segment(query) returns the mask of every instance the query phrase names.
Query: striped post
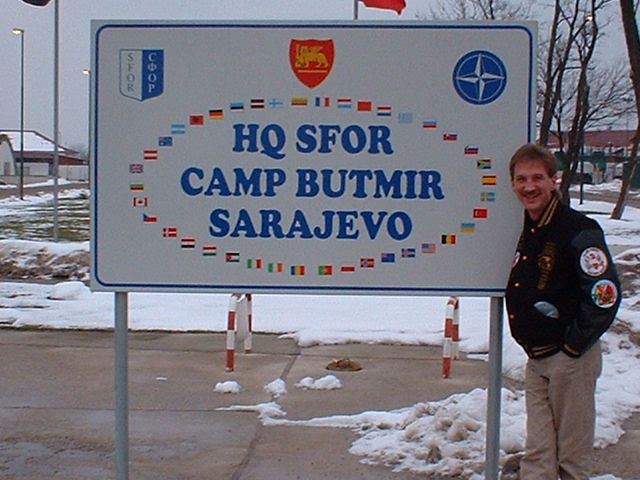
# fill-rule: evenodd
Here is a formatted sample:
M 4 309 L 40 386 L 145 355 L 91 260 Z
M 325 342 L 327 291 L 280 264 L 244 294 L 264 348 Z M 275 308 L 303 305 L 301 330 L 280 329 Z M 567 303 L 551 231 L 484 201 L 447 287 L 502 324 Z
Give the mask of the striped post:
M 443 342 L 442 365 L 442 374 L 443 378 L 450 378 L 451 372 L 451 361 L 458 358 L 459 326 L 459 303 L 457 297 L 450 297 L 447 303 L 445 318 L 444 338 Z
M 459 299 L 456 297 L 451 297 L 450 301 L 454 299 L 453 315 L 452 326 L 452 359 L 454 360 L 459 359 Z
M 235 338 L 236 320 L 236 311 L 238 302 L 241 294 L 235 293 L 231 295 L 229 303 L 226 342 L 226 364 L 225 371 L 230 372 L 234 371 Z
M 242 322 L 246 322 L 247 330 L 245 331 L 240 330 L 238 341 L 244 340 L 244 349 L 245 353 L 252 353 L 252 325 L 253 321 L 252 314 L 252 294 L 247 294 L 233 293 L 230 298 L 228 310 L 227 335 L 226 338 L 226 365 L 225 369 L 228 373 L 234 371 L 234 360 L 235 354 L 236 334 Z M 246 301 L 246 309 L 237 308 L 242 301 Z

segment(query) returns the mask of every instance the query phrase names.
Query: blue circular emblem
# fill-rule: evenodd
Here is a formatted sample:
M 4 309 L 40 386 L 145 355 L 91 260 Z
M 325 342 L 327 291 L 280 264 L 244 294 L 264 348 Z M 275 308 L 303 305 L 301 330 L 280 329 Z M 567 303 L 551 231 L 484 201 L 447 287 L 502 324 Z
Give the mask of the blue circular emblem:
M 497 99 L 503 92 L 507 83 L 507 72 L 502 60 L 491 52 L 482 50 L 478 50 L 467 53 L 459 59 L 453 70 L 453 82 L 456 92 L 467 102 L 478 105 L 482 105 L 490 103 Z

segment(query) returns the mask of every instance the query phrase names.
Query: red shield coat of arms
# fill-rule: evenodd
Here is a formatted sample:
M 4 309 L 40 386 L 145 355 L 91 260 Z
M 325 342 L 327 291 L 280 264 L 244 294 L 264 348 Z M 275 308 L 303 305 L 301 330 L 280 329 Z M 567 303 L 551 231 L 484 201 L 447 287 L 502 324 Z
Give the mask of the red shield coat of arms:
M 333 40 L 318 40 L 314 39 L 298 40 L 294 39 L 290 41 L 289 55 L 291 68 L 298 79 L 305 85 L 310 88 L 314 88 L 324 81 L 330 73 L 334 59 L 334 47 Z

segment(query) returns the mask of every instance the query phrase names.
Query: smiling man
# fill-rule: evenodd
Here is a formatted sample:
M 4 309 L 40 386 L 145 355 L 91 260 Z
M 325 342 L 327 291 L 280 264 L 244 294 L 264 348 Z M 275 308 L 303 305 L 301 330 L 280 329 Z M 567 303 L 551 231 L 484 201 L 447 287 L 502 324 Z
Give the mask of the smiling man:
M 527 436 L 524 455 L 520 465 L 520 480 L 588 480 L 595 425 L 595 386 L 602 367 L 602 355 L 598 340 L 614 320 L 620 301 L 620 286 L 615 267 L 598 223 L 561 203 L 556 191 L 555 177 L 557 165 L 554 155 L 544 147 L 528 144 L 519 148 L 511 158 L 509 166 L 513 190 L 525 208 L 524 225 L 518 242 L 506 293 L 506 302 L 511 333 L 529 357 L 525 372 L 527 423 Z

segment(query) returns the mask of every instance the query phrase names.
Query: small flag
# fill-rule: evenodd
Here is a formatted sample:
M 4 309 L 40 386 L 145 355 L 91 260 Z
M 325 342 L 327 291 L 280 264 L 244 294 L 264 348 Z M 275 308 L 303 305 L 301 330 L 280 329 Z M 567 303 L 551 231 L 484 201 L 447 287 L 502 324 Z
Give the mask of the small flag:
M 333 274 L 333 266 L 331 265 L 322 265 L 318 266 L 318 275 L 323 276 L 329 276 Z
M 422 243 L 421 248 L 421 252 L 424 254 L 432 254 L 436 252 L 436 244 L 434 243 Z
M 443 141 L 457 141 L 457 133 L 453 132 L 448 132 L 443 134 Z
M 265 100 L 260 98 L 254 98 L 250 100 L 251 109 L 264 109 L 265 107 Z
M 402 112 L 398 114 L 398 120 L 399 124 L 409 124 L 413 123 L 413 113 L 409 112 Z
M 232 112 L 236 112 L 243 111 L 244 109 L 244 103 L 242 102 L 233 102 L 231 103 L 230 104 L 230 109 Z
M 494 202 L 495 200 L 495 192 L 490 191 L 488 192 L 481 192 L 481 194 L 480 198 L 482 202 Z
M 155 216 L 148 215 L 143 213 L 143 222 L 146 223 L 156 223 L 157 221 L 157 217 Z
M 152 149 L 148 150 L 144 150 L 143 153 L 143 159 L 146 160 L 155 161 L 153 160 L 158 160 L 158 150 L 156 149 Z
M 163 136 L 158 138 L 158 146 L 161 147 L 168 147 L 173 146 L 173 137 L 169 136 Z
M 342 97 L 337 99 L 337 108 L 340 109 L 352 109 L 351 98 Z
M 246 264 L 248 269 L 261 269 L 262 267 L 262 259 L 247 259 L 247 264 Z
M 395 11 L 399 16 L 406 5 L 405 0 L 360 0 L 366 6 L 372 8 L 387 9 Z
M 391 106 L 387 105 L 377 106 L 377 116 L 379 116 L 390 117 L 392 113 L 392 110 Z
M 463 233 L 471 233 L 475 232 L 475 223 L 471 222 L 463 222 L 460 227 L 460 231 Z
M 189 124 L 192 126 L 203 126 L 204 124 L 204 115 L 190 115 L 189 120 Z
M 484 219 L 488 218 L 488 210 L 485 208 L 474 208 L 473 211 L 473 218 L 480 219 Z
M 284 270 L 284 264 L 281 262 L 272 262 L 268 264 L 267 271 L 270 273 L 282 273 Z
M 211 109 L 213 110 L 209 110 L 209 119 L 212 120 L 221 120 L 224 118 L 224 114 L 223 109 Z
M 444 245 L 452 245 L 456 243 L 456 235 L 452 234 L 443 234 L 441 237 L 441 243 Z
M 177 237 L 178 229 L 175 227 L 164 227 L 162 230 L 162 236 L 165 238 L 175 238 Z
M 276 98 L 272 98 L 269 102 L 268 104 L 270 108 L 281 108 L 285 105 L 284 104 L 283 100 Z
M 304 276 L 305 274 L 305 266 L 303 265 L 292 265 L 290 269 L 291 275 L 296 276 Z
M 129 173 L 134 174 L 142 174 L 144 170 L 144 168 L 143 164 L 137 163 L 131 163 L 133 164 L 129 164 Z
M 374 268 L 375 266 L 375 259 L 373 258 L 361 258 L 360 261 L 360 268 Z
M 144 189 L 144 184 L 140 183 L 131 183 L 130 186 L 130 191 L 143 191 Z
M 171 134 L 174 135 L 178 135 L 185 134 L 186 132 L 186 128 L 185 124 L 181 123 L 176 123 L 171 125 Z
M 491 159 L 487 158 L 483 158 L 485 159 L 481 159 L 477 160 L 477 169 L 491 169 Z
M 492 186 L 497 184 L 497 176 L 495 175 L 483 175 L 482 178 L 482 185 L 485 185 Z
M 203 245 L 202 248 L 202 255 L 205 256 L 216 256 L 217 254 L 217 246 L 213 245 Z
M 330 101 L 330 97 L 315 97 L 315 106 L 318 107 L 330 107 L 331 102 Z
M 237 252 L 226 252 L 225 255 L 225 262 L 228 263 L 239 263 L 240 258 L 240 254 Z
M 185 237 L 181 239 L 181 248 L 188 249 L 195 248 L 196 244 L 196 239 L 191 237 Z
M 356 271 L 355 265 L 342 265 L 340 270 L 344 273 L 352 273 Z
M 147 207 L 148 205 L 148 198 L 146 197 L 133 197 L 133 207 Z
M 381 263 L 394 263 L 395 261 L 395 253 L 386 252 L 382 252 L 384 253 L 381 253 Z
M 479 148 L 476 146 L 471 146 L 471 145 L 465 147 L 464 152 L 465 155 L 477 155 L 479 151 Z
M 404 258 L 414 258 L 416 253 L 415 250 L 415 248 L 402 248 L 401 251 L 401 256 Z
M 292 97 L 291 101 L 291 105 L 294 106 L 299 106 L 299 107 L 303 106 L 307 107 L 308 101 L 307 97 Z
M 437 121 L 433 120 L 425 120 L 427 121 L 423 121 L 423 129 L 436 129 L 437 127 Z
M 369 112 L 372 111 L 372 102 L 370 101 L 358 101 L 357 104 L 357 111 L 365 111 Z

